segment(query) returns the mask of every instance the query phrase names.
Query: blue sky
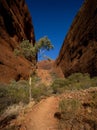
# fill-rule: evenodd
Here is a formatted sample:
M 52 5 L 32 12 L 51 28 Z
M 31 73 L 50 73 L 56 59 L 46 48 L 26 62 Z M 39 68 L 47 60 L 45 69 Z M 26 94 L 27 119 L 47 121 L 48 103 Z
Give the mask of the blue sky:
M 35 37 L 36 41 L 40 39 L 42 37 L 47 36 L 51 41 L 54 46 L 54 50 L 47 52 L 46 55 L 47 55 L 53 59 L 56 59 L 58 55 L 64 40 L 67 33 L 68 32 L 74 18 L 81 6 L 84 1 L 85 0 L 26 0 L 26 2 L 28 6 L 32 19 L 32 20 L 34 27 Z M 41 58 L 38 59 L 41 60 Z

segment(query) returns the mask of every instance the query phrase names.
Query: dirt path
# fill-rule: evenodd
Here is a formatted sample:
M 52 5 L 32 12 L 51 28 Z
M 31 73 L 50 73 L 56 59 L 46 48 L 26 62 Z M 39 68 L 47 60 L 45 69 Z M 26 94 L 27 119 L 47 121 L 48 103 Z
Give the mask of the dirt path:
M 58 122 L 56 118 L 54 118 L 54 113 L 57 111 L 58 107 L 58 98 L 53 96 L 51 97 L 50 97 L 41 101 L 40 103 L 33 108 L 31 112 L 26 115 L 26 119 L 22 126 L 20 130 L 57 130 L 57 124 Z

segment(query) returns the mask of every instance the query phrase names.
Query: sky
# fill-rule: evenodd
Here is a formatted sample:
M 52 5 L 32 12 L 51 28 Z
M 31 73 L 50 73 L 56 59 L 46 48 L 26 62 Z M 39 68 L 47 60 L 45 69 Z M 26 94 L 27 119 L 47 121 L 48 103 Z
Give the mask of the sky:
M 32 22 L 34 27 L 35 38 L 37 42 L 41 37 L 47 36 L 50 40 L 53 45 L 54 45 L 54 49 L 49 51 L 50 52 L 46 52 L 46 55 L 50 57 L 52 59 L 56 59 L 58 55 L 64 40 L 66 35 L 69 30 L 72 23 L 74 19 L 74 18 L 81 6 L 84 1 L 85 0 L 26 0 L 26 2 L 32 18 Z M 39 60 L 42 60 L 41 56 L 40 58 L 39 56 Z

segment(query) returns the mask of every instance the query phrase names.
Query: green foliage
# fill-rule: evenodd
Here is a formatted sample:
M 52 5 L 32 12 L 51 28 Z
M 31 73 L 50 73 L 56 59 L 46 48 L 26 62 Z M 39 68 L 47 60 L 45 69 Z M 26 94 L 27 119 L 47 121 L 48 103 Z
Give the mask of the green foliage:
M 37 77 L 33 76 L 32 78 L 32 82 L 31 87 L 28 82 L 28 81 L 23 80 L 17 81 L 19 82 L 13 81 L 8 85 L 2 84 L 0 84 L 0 114 L 8 107 L 13 105 L 16 104 L 22 103 L 24 104 L 28 104 L 29 102 L 29 88 L 31 88 L 31 98 L 32 98 L 36 101 L 40 101 L 41 99 L 42 98 L 46 96 L 48 96 L 52 94 L 52 91 L 50 87 L 45 86 L 45 85 L 40 83 L 40 79 Z
M 6 85 L 2 84 L 0 84 L 0 114 L 6 107 L 7 109 L 7 107 L 10 103 L 10 101 L 8 95 L 8 89 Z
M 92 87 L 97 87 L 97 77 L 93 77 L 91 80 Z
M 44 84 L 40 82 L 40 78 L 33 76 L 31 82 L 32 80 L 31 84 L 32 85 L 28 87 L 31 87 L 31 97 L 36 101 L 42 100 L 40 99 L 46 96 L 48 96 L 52 94 L 52 90 L 51 87 L 48 87 L 44 85 Z
M 78 73 L 73 73 L 75 74 L 71 74 L 68 78 L 70 81 L 75 83 L 76 82 L 80 82 L 84 80 L 84 79 L 87 80 L 85 79 L 90 79 L 90 78 L 89 74 L 85 73 L 86 74 Z
M 29 102 L 28 87 L 28 83 L 25 81 L 15 82 L 17 81 L 12 81 L 10 85 L 8 85 L 0 84 L 0 113 L 5 110 L 8 106 L 15 104 L 17 104 L 21 102 L 25 104 Z
M 90 77 L 88 74 L 76 73 L 74 74 L 73 74 L 66 79 L 56 79 L 51 86 L 55 94 L 56 93 L 61 93 L 66 91 L 64 90 L 74 90 L 87 89 L 91 87 L 97 87 L 97 77 L 91 78 Z
M 75 130 L 76 129 L 78 130 L 84 128 L 84 129 L 88 129 L 88 128 L 92 129 L 93 127 L 97 122 L 96 118 L 97 108 L 97 92 L 96 88 L 91 88 L 89 87 L 97 87 L 97 77 L 91 78 L 90 77 L 88 74 L 74 73 L 76 74 L 73 74 L 66 79 L 63 80 L 61 79 L 54 82 L 53 86 L 53 90 L 54 90 L 58 93 L 65 92 L 66 90 L 70 90 L 68 91 L 70 92 L 74 90 L 77 90 L 86 89 L 90 88 L 89 90 L 84 91 L 80 91 L 79 94 L 85 92 L 86 96 L 85 94 L 83 97 L 76 99 L 76 94 L 73 95 L 69 97 L 70 96 L 66 97 L 68 96 L 65 97 L 65 93 L 64 94 L 64 98 L 59 103 L 59 113 L 60 115 L 59 126 L 58 126 L 60 130 L 71 129 L 71 128 Z M 76 93 L 76 92 L 77 91 L 73 92 Z M 88 122 L 88 127 L 87 125 Z M 84 126 L 86 127 L 81 127 Z M 62 80 L 62 83 L 61 81 Z
M 29 98 L 28 91 L 29 86 L 27 81 L 23 80 L 22 80 L 18 82 L 14 81 L 13 80 L 9 86 L 8 92 L 10 95 L 10 99 L 12 102 L 12 104 L 19 103 L 19 102 L 28 103 L 29 102 L 28 98 L 29 100 L 28 96 Z
M 21 55 L 20 50 L 16 49 L 14 49 L 14 54 L 17 56 Z
M 59 109 L 62 114 L 63 114 L 63 118 L 69 118 L 74 115 L 75 115 L 77 111 L 81 106 L 81 104 L 79 100 L 75 99 L 62 99 L 59 104 Z
M 51 94 L 49 90 L 51 89 L 47 87 L 43 84 L 41 84 L 37 87 L 32 87 L 32 97 L 33 97 L 35 101 L 39 101 L 43 98 L 50 95 Z
M 53 49 L 53 46 L 50 41 L 47 37 L 45 37 L 41 38 L 38 42 L 36 42 L 33 47 L 33 43 L 30 43 L 29 40 L 23 40 L 20 45 L 19 48 L 21 49 L 15 49 L 14 51 L 15 55 L 20 56 L 18 55 L 22 55 L 27 59 L 31 61 L 33 57 L 35 57 L 37 53 L 43 54 L 44 52 L 44 50 L 50 51 L 49 50 Z
M 72 88 L 75 89 L 79 90 L 82 89 L 88 89 L 90 87 L 94 87 L 92 85 L 92 81 L 89 75 L 90 74 L 85 73 L 87 74 L 78 73 L 74 73 L 76 74 L 72 74 L 72 75 L 68 77 L 68 79 L 72 85 Z
M 25 57 L 27 59 L 31 61 L 32 59 L 36 54 L 34 51 L 35 51 L 32 44 L 28 41 L 30 40 L 23 40 L 20 45 L 19 48 L 20 49 L 15 49 L 14 52 L 17 56 L 21 55 Z
M 89 92 L 87 90 L 86 93 L 86 94 L 84 98 L 82 97 L 77 99 L 76 100 L 74 95 L 73 94 L 72 98 L 63 98 L 59 103 L 60 117 L 61 117 L 59 121 L 59 130 L 71 129 L 71 128 L 75 130 L 76 129 L 78 130 L 82 128 L 83 130 L 83 128 L 87 130 L 88 128 L 90 129 L 94 129 L 96 128 L 97 120 L 97 116 L 96 118 L 97 112 L 97 92 L 96 88 L 91 88 Z M 88 96 L 87 93 L 87 91 L 88 92 Z M 86 127 L 81 127 L 84 126 Z
M 35 48 L 38 50 L 36 51 L 45 50 L 49 51 L 49 50 L 54 48 L 54 47 L 51 43 L 51 41 L 46 37 L 44 37 L 40 39 L 35 46 Z
M 78 114 L 81 109 L 81 102 L 79 100 L 75 99 L 62 99 L 59 104 L 59 107 L 61 118 L 59 121 L 58 128 L 60 130 L 66 130 L 64 129 L 68 130 L 72 128 L 75 130 L 76 129 L 78 130 L 79 129 L 80 129 L 80 125 L 78 125 L 79 121 L 81 124 L 81 120 L 78 119 Z M 77 129 L 77 127 L 79 128 Z
M 69 89 L 67 84 L 66 79 L 56 79 L 52 84 L 51 86 L 55 94 L 56 93 L 61 93 L 65 91 L 63 90 Z

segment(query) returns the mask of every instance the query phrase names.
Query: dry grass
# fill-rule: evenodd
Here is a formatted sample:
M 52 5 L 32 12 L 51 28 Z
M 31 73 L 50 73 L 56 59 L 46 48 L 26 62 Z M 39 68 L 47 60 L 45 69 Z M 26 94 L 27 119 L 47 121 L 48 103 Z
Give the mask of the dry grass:
M 22 110 L 23 112 L 24 106 L 21 102 L 20 104 L 9 106 L 4 112 L 1 116 L 0 119 L 0 127 L 1 129 L 5 129 L 7 125 L 9 125 L 12 120 L 17 118 L 17 117 L 20 113 Z M 10 127 L 9 126 L 9 130 L 14 127 L 14 126 Z

